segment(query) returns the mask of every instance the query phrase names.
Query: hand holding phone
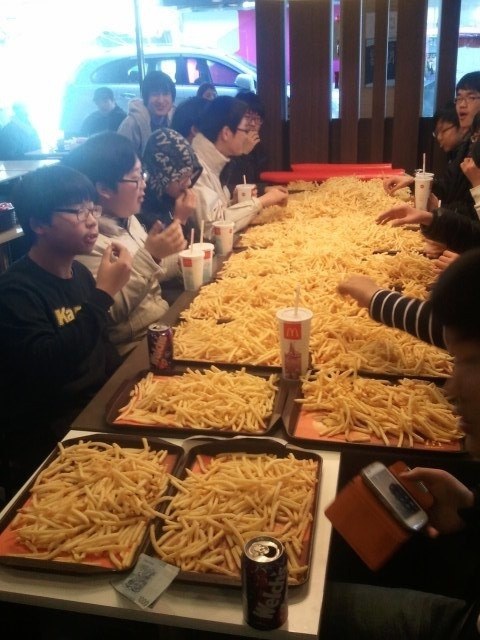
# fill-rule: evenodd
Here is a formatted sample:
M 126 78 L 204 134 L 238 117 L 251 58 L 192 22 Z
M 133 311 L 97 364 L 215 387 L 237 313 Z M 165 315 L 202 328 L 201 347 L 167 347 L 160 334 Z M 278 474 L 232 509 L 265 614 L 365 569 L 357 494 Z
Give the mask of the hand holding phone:
M 370 488 L 389 511 L 405 528 L 411 531 L 418 531 L 424 527 L 428 521 L 428 515 L 413 498 L 391 472 L 381 462 L 374 462 L 361 470 L 361 476 L 366 485 Z

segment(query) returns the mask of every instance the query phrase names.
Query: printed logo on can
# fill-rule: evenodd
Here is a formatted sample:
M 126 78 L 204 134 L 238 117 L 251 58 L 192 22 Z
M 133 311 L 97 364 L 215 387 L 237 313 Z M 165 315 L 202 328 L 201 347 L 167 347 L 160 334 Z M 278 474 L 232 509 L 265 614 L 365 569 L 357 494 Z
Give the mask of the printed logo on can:
M 284 338 L 288 340 L 301 340 L 302 334 L 301 326 L 302 327 L 301 323 L 289 323 L 285 322 L 284 325 Z

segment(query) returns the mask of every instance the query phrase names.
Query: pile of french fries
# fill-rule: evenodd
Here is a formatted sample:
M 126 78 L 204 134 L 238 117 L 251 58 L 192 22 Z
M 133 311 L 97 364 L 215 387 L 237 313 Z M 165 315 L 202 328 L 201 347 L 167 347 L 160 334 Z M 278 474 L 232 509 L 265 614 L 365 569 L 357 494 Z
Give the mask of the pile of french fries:
M 45 560 L 55 560 L 77 563 L 97 563 L 98 559 L 107 559 L 117 570 L 129 567 L 151 519 L 160 515 L 156 508 L 167 487 L 168 477 L 165 462 L 167 450 L 152 451 L 144 438 L 142 448 L 127 448 L 100 442 L 84 442 L 66 447 L 59 443 L 59 455 L 37 478 L 31 490 L 31 498 L 10 523 L 19 544 L 28 550 L 14 555 Z
M 311 459 L 297 459 L 291 453 L 285 459 L 269 454 L 220 454 L 206 462 L 198 455 L 198 469 L 190 470 L 184 481 L 170 477 L 177 490 L 162 517 L 164 524 L 161 537 L 157 539 L 154 526 L 149 527 L 151 542 L 160 558 L 185 570 L 239 577 L 243 545 L 253 537 L 263 535 L 274 536 L 284 544 L 288 560 L 289 583 L 299 583 L 308 569 L 307 547 L 310 534 L 317 477 L 317 463 Z
M 247 373 L 244 369 L 227 372 L 213 366 L 205 371 L 188 369 L 184 375 L 158 378 L 151 373 L 137 383 L 131 393 L 131 401 L 120 410 L 117 421 L 130 422 L 148 425 L 160 425 L 180 428 L 226 430 L 242 432 L 260 432 L 266 430 L 268 417 L 272 414 L 278 376 L 272 374 L 267 379 Z

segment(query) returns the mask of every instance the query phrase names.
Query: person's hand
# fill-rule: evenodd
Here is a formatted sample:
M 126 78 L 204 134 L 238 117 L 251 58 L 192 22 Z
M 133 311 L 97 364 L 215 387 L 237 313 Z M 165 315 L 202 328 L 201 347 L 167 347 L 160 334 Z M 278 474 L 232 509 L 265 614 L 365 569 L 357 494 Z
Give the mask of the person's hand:
M 472 157 L 466 157 L 460 165 L 460 167 L 465 175 L 472 185 L 472 187 L 476 187 L 480 185 L 480 168 L 476 166 L 476 165 Z
M 427 257 L 433 259 L 439 258 L 446 249 L 447 248 L 445 244 L 428 239 L 426 239 L 424 245 L 424 252 Z
M 174 220 L 178 220 L 183 226 L 189 217 L 194 214 L 195 211 L 197 198 L 195 192 L 191 189 L 186 189 L 175 199 L 174 216 Z
M 435 273 L 439 274 L 442 272 L 459 257 L 459 254 L 449 250 L 445 250 L 440 256 L 434 263 L 435 267 Z
M 252 130 L 247 132 L 245 140 L 243 146 L 243 154 L 249 154 L 260 141 L 260 137 L 257 131 Z
M 265 194 L 266 193 L 272 190 L 280 191 L 288 195 L 288 190 L 287 186 L 283 185 L 279 185 L 271 186 L 273 185 L 269 186 L 266 186 L 264 190 Z
M 277 188 L 272 188 L 262 195 L 259 199 L 263 207 L 266 207 L 274 205 L 278 205 L 285 206 L 288 201 L 288 194 L 289 193 Z
M 104 291 L 113 298 L 125 285 L 129 279 L 131 271 L 133 258 L 127 249 L 121 243 L 112 242 L 105 250 L 97 274 L 96 283 L 96 287 Z
M 394 193 L 398 190 L 407 186 L 408 186 L 414 182 L 414 177 L 407 174 L 403 175 L 388 176 L 383 179 L 383 186 L 385 191 L 390 195 Z
M 178 253 L 186 247 L 187 243 L 184 237 L 179 220 L 175 220 L 164 230 L 161 222 L 157 220 L 151 228 L 145 242 L 145 248 L 157 262 L 168 256 Z
M 433 210 L 438 208 L 439 204 L 439 200 L 438 199 L 433 192 L 430 192 L 427 202 L 427 210 L 429 211 L 433 211 Z
M 380 289 L 379 285 L 374 280 L 368 276 L 362 275 L 353 275 L 338 284 L 337 291 L 344 296 L 348 295 L 354 298 L 359 306 L 368 308 L 371 300 L 374 293 Z
M 378 224 L 384 224 L 393 220 L 391 227 L 397 227 L 407 224 L 421 224 L 428 226 L 431 224 L 433 217 L 432 213 L 422 210 L 413 208 L 406 205 L 400 205 L 384 212 L 377 217 L 376 222 Z
M 434 537 L 441 533 L 452 533 L 465 528 L 465 523 L 457 513 L 458 509 L 472 507 L 474 500 L 473 494 L 469 489 L 453 476 L 444 470 L 418 467 L 401 474 L 402 478 L 410 480 L 423 482 L 434 498 L 433 506 L 428 510 L 429 520 L 427 527 L 427 534 Z

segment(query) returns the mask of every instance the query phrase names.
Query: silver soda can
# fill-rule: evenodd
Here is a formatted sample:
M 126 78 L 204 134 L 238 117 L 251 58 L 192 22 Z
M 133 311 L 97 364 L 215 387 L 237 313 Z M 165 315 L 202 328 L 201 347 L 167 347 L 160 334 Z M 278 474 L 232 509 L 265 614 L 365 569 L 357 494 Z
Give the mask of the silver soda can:
M 173 332 L 170 326 L 155 323 L 148 326 L 147 337 L 149 356 L 150 369 L 154 372 L 160 373 L 165 372 L 170 370 L 172 366 L 173 356 Z
M 273 537 L 261 536 L 249 540 L 245 545 L 242 557 L 242 594 L 244 618 L 249 625 L 258 629 L 269 630 L 277 628 L 284 624 L 288 616 L 288 606 L 287 602 L 288 590 L 288 578 L 287 557 L 283 544 Z

